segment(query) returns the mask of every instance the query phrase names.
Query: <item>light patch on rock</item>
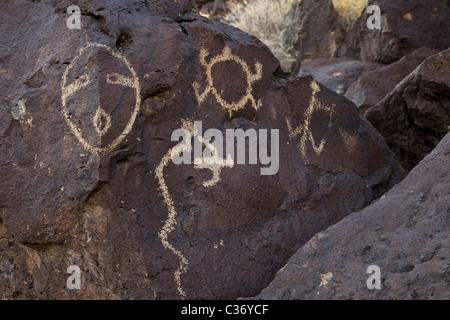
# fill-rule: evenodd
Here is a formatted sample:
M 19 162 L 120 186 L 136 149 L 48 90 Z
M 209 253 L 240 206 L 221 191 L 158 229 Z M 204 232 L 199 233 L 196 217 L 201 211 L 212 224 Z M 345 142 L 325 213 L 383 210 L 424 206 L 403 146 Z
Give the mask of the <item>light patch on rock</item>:
M 15 120 L 18 120 L 22 118 L 26 111 L 26 107 L 25 104 L 26 100 L 22 99 L 21 99 L 17 101 L 17 102 L 12 108 L 11 113 L 12 111 L 12 115 Z
M 347 132 L 341 128 L 339 130 L 341 137 L 342 138 L 349 153 L 353 153 L 355 150 L 357 146 L 359 140 L 359 136 L 358 133 L 352 134 L 348 132 Z
M 319 285 L 320 288 L 322 286 L 326 288 L 327 285 L 331 280 L 333 276 L 334 275 L 330 272 L 329 272 L 325 274 L 320 274 L 321 282 Z

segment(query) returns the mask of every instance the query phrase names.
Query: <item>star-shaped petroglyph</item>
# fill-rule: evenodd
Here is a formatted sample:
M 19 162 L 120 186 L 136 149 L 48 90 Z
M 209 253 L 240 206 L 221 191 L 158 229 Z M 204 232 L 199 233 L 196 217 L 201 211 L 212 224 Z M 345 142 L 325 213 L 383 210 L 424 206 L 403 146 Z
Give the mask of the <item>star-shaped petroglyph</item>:
M 239 57 L 233 54 L 229 46 L 225 45 L 222 53 L 212 58 L 209 63 L 205 60 L 210 54 L 206 49 L 202 48 L 199 55 L 199 61 L 206 71 L 207 83 L 205 90 L 200 94 L 200 85 L 197 81 L 192 84 L 197 101 L 199 105 L 204 102 L 209 93 L 213 94 L 219 104 L 226 109 L 231 117 L 232 113 L 244 108 L 249 101 L 255 110 L 257 110 L 262 106 L 261 100 L 256 100 L 252 93 L 253 85 L 255 82 L 262 79 L 262 64 L 257 61 L 255 64 L 256 73 L 252 73 L 247 63 Z M 232 61 L 240 65 L 246 76 L 246 85 L 247 83 L 246 91 L 239 101 L 230 103 L 226 101 L 223 97 L 224 92 L 219 92 L 214 86 L 214 82 L 212 74 L 212 69 L 214 65 L 221 62 L 225 62 L 227 61 Z

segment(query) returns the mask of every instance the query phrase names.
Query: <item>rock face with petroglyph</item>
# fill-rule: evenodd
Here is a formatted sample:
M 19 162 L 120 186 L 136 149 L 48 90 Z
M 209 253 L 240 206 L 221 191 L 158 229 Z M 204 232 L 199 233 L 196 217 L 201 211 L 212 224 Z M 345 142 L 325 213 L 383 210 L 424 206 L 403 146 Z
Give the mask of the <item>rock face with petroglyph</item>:
M 291 258 L 285 267 L 280 270 L 271 284 L 258 295 L 257 299 L 397 299 L 431 299 L 448 300 L 450 296 L 448 288 L 450 271 L 450 256 L 448 227 L 450 222 L 450 196 L 448 187 L 450 183 L 450 134 L 447 134 L 435 150 L 410 172 L 407 178 L 372 205 L 359 212 L 351 214 L 335 225 L 316 235 Z M 371 274 L 366 271 L 371 264 L 380 267 L 381 289 L 368 290 L 367 281 Z
M 65 10 L 70 3 L 7 1 L 1 3 L 0 18 L 3 45 L 0 57 L 1 78 L 0 139 L 0 298 L 104 298 L 113 299 L 232 298 L 255 295 L 268 284 L 293 253 L 315 234 L 340 220 L 348 214 L 363 208 L 403 178 L 404 173 L 392 158 L 382 139 L 351 103 L 307 77 L 287 77 L 280 71 L 278 62 L 263 44 L 239 30 L 189 13 L 188 1 L 146 1 L 142 3 L 116 0 L 82 2 L 82 30 L 67 30 Z M 217 161 L 175 165 L 170 157 L 190 149 L 170 140 L 174 130 L 182 128 L 191 132 L 195 121 L 202 121 L 204 131 L 208 129 L 279 129 L 279 169 L 276 175 L 261 176 L 261 165 L 241 164 L 227 158 Z M 81 290 L 71 290 L 66 287 L 67 267 L 78 264 L 82 277 Z M 211 141 L 198 140 L 208 148 Z

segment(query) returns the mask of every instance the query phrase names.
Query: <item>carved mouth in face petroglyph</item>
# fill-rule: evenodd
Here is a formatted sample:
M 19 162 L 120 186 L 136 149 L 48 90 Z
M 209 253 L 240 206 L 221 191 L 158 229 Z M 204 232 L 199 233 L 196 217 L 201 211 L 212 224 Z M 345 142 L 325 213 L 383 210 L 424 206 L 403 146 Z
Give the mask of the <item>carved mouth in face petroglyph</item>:
M 99 106 L 94 117 L 93 121 L 95 128 L 97 132 L 101 136 L 105 135 L 111 126 L 111 115 L 109 114 L 103 109 Z
M 117 147 L 130 132 L 135 121 L 140 107 L 140 88 L 139 81 L 133 68 L 127 59 L 105 45 L 93 43 L 87 43 L 80 51 L 64 72 L 61 85 L 62 112 L 65 120 L 71 131 L 86 150 L 93 152 L 108 152 Z

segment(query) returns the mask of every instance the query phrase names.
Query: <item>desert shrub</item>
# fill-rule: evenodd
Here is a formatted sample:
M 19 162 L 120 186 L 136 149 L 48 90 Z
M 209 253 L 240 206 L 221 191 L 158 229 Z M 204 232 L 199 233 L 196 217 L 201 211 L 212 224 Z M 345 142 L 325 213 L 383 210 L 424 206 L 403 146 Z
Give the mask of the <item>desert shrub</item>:
M 339 17 L 339 21 L 342 27 L 343 27 L 348 31 L 352 27 L 354 23 L 361 14 L 364 9 L 368 4 L 368 0 L 333 0 L 333 4 L 337 12 Z
M 294 47 L 299 38 L 301 26 L 300 16 L 297 7 L 292 5 L 300 0 L 244 0 L 233 5 L 230 12 L 223 18 L 226 22 L 250 34 L 255 36 L 266 45 L 278 59 L 283 70 L 287 72 L 292 72 L 298 62 L 299 57 Z M 338 14 L 339 22 L 344 29 L 349 30 L 356 20 L 361 14 L 369 0 L 332 0 L 334 6 Z
M 231 12 L 225 16 L 225 21 L 230 24 L 256 37 L 267 46 L 278 59 L 283 70 L 290 72 L 293 65 L 298 61 L 294 51 L 294 45 L 297 40 L 298 31 L 300 23 L 296 23 L 296 14 L 288 14 L 295 0 L 254 0 L 252 1 L 244 1 L 233 6 Z

